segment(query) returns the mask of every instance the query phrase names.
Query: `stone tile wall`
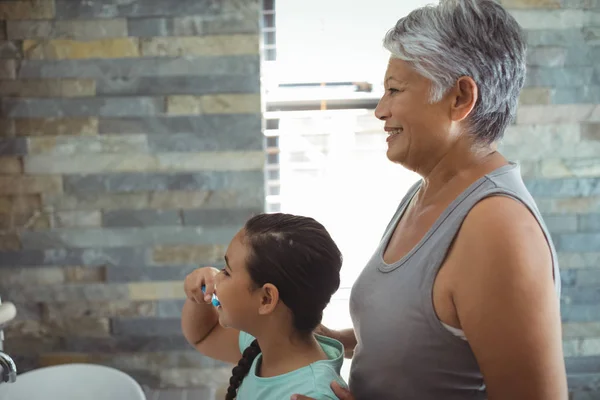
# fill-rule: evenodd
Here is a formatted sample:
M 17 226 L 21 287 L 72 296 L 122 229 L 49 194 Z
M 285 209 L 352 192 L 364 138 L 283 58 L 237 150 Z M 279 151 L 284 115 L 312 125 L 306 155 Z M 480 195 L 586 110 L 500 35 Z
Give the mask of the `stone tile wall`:
M 230 369 L 191 350 L 181 335 L 179 318 L 182 302 L 182 278 L 199 264 L 221 264 L 226 245 L 248 216 L 264 209 L 264 160 L 260 93 L 259 2 L 255 0 L 128 0 L 0 0 L 0 297 L 18 304 L 19 319 L 6 330 L 5 350 L 15 356 L 20 372 L 36 367 L 71 362 L 94 362 L 121 368 L 148 386 L 180 386 L 219 387 L 229 376 Z
M 600 0 L 502 0 L 525 29 L 528 37 L 528 74 L 515 124 L 509 128 L 502 146 L 503 151 L 513 159 L 521 162 L 523 175 L 546 220 L 558 251 L 562 273 L 563 292 L 561 301 L 563 321 L 564 350 L 570 375 L 573 400 L 600 399 Z

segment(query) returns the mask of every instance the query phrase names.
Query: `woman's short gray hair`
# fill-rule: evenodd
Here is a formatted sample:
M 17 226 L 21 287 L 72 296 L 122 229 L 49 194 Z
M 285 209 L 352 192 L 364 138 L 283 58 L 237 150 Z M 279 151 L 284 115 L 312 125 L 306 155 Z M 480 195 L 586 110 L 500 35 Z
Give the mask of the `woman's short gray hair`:
M 470 76 L 478 86 L 479 98 L 469 118 L 469 131 L 482 141 L 490 143 L 500 139 L 516 113 L 519 94 L 524 84 L 526 71 L 526 45 L 521 28 L 513 17 L 501 6 L 493 0 L 441 0 L 439 5 L 419 8 L 400 20 L 385 36 L 384 47 L 391 52 L 392 57 L 406 61 L 420 74 L 432 81 L 431 102 L 438 102 L 447 90 L 462 76 Z

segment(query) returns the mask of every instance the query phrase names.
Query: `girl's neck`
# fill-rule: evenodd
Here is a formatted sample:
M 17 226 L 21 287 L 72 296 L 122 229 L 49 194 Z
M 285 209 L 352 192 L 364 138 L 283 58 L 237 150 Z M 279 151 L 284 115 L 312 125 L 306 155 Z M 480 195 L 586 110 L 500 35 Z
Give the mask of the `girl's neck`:
M 262 355 L 261 363 L 258 366 L 256 374 L 262 377 L 271 377 L 288 373 L 308 365 L 314 362 L 327 359 L 327 356 L 313 334 L 305 338 L 292 337 L 292 335 L 282 335 L 281 331 L 269 331 L 260 335 L 257 339 L 261 349 Z

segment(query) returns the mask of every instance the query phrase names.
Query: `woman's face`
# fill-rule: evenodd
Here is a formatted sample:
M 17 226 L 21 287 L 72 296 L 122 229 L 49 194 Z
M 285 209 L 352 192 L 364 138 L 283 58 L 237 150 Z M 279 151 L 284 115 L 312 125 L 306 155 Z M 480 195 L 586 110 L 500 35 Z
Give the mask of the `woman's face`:
M 253 331 L 252 326 L 257 320 L 260 301 L 260 290 L 255 290 L 251 279 L 246 267 L 246 261 L 248 254 L 248 249 L 244 242 L 244 230 L 240 230 L 231 241 L 225 254 L 226 267 L 216 276 L 216 293 L 221 304 L 218 308 L 219 316 L 219 321 L 222 326 L 235 328 L 246 331 Z
M 427 168 L 444 154 L 451 145 L 452 140 L 451 136 L 452 121 L 450 112 L 451 106 L 451 96 L 445 96 L 440 102 L 430 104 L 431 82 L 416 72 L 405 62 L 398 59 L 390 58 L 384 81 L 385 93 L 381 99 L 375 111 L 375 116 L 385 122 L 385 129 L 388 134 L 388 145 L 387 156 L 392 162 L 399 163 L 412 170 Z

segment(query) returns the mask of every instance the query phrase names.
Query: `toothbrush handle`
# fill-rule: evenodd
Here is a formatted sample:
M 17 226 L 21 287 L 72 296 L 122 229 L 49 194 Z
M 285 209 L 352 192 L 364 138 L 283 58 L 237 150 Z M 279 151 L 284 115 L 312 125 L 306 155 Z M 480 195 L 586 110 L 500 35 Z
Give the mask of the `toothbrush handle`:
M 215 295 L 213 293 L 211 302 L 213 306 L 217 307 L 221 304 L 220 303 Z M 201 288 L 203 293 L 205 293 L 205 284 L 204 286 L 203 284 Z

